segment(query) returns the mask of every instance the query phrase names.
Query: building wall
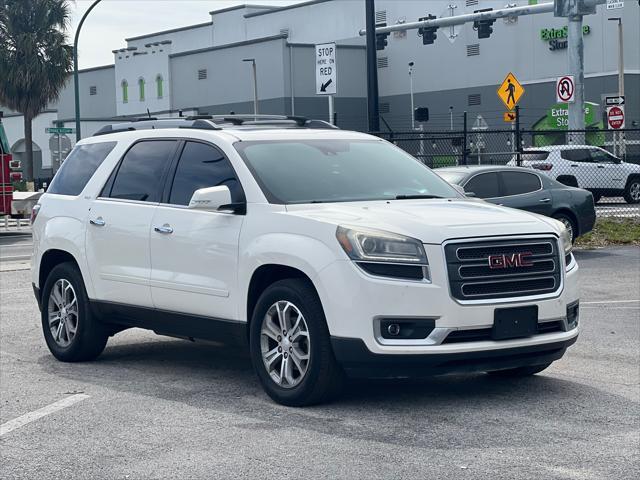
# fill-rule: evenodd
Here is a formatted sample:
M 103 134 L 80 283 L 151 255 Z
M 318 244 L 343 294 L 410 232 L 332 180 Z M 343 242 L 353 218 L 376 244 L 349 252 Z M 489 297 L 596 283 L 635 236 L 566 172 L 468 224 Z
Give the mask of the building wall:
M 79 71 L 79 85 L 81 116 L 83 118 L 88 118 L 116 116 L 116 90 L 115 69 L 113 65 L 83 70 Z M 54 108 L 58 110 L 59 118 L 70 118 L 75 117 L 74 85 L 72 76 L 70 76 L 68 81 L 62 90 L 59 99 Z M 95 87 L 95 95 L 91 94 L 91 87 Z
M 212 46 L 213 30 L 211 22 L 207 22 L 202 24 L 173 29 L 141 36 L 133 37 L 126 39 L 127 47 L 141 50 L 148 44 L 159 42 L 168 39 L 172 41 L 172 52 L 176 53 Z

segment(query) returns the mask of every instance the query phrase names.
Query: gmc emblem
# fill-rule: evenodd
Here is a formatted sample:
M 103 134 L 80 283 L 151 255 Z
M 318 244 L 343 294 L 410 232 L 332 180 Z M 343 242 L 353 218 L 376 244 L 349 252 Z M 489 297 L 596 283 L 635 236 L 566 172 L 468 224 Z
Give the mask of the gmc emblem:
M 522 252 L 509 255 L 491 255 L 488 257 L 489 267 L 492 269 L 501 269 L 521 267 L 529 267 L 533 265 L 533 263 L 530 259 L 532 252 Z

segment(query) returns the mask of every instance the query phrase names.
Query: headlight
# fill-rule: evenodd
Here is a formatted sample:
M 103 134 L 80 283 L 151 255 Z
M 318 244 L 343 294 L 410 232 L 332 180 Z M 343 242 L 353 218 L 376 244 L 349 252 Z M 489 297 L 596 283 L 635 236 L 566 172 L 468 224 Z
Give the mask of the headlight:
M 418 240 L 398 234 L 370 229 L 351 229 L 340 226 L 337 230 L 336 235 L 340 244 L 349 257 L 354 260 L 359 261 L 402 263 L 421 265 L 427 265 L 427 258 L 422 243 Z
M 571 236 L 565 226 L 565 225 L 560 222 L 561 227 L 561 231 L 560 236 L 561 242 L 563 246 L 565 256 L 572 252 L 573 245 L 571 240 Z

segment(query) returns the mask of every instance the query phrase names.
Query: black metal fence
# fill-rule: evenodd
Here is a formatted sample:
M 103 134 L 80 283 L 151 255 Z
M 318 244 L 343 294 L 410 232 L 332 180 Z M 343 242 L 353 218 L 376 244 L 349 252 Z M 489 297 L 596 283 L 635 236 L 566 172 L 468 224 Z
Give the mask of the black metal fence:
M 598 215 L 633 217 L 640 219 L 640 129 L 567 131 L 499 130 L 477 130 L 469 129 L 454 131 L 428 131 L 378 132 L 377 135 L 396 144 L 432 168 L 483 165 L 508 165 L 532 168 L 566 184 L 591 190 L 594 195 Z

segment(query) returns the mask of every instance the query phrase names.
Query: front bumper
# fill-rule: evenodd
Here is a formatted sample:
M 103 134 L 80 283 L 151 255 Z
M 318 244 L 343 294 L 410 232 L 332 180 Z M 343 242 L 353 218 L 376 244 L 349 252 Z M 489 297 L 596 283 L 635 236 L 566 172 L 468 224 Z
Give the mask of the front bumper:
M 381 358 L 397 359 L 399 364 L 414 356 L 421 358 L 420 362 L 436 369 L 450 370 L 442 365 L 452 359 L 474 360 L 476 353 L 483 355 L 493 352 L 504 360 L 514 352 L 525 352 L 530 348 L 546 357 L 551 344 L 556 346 L 551 357 L 560 358 L 566 348 L 578 337 L 578 328 L 567 328 L 567 307 L 579 299 L 577 279 L 578 266 L 573 262 L 569 271 L 564 274 L 561 288 L 555 294 L 537 298 L 498 299 L 469 304 L 457 301 L 450 294 L 447 268 L 440 245 L 425 245 L 430 264 L 431 282 L 407 281 L 373 277 L 363 272 L 351 260 L 337 261 L 323 269 L 314 281 L 321 299 L 338 359 L 348 365 L 354 359 L 346 354 L 349 350 L 362 351 L 372 356 L 361 356 L 364 360 L 355 359 L 356 364 L 371 360 L 376 365 Z M 488 339 L 458 342 L 430 341 L 436 338 L 442 340 L 450 333 L 460 330 L 481 330 L 493 327 L 495 308 L 537 305 L 539 324 L 558 322 L 565 326 L 561 330 L 520 338 L 496 341 Z M 435 332 L 425 341 L 382 341 L 379 334 L 379 318 L 399 318 L 435 321 Z
M 544 365 L 559 359 L 563 356 L 567 348 L 577 340 L 577 335 L 569 340 L 517 348 L 513 348 L 433 355 L 418 354 L 396 355 L 371 353 L 362 340 L 331 337 L 335 357 L 345 370 L 349 377 L 360 378 L 415 378 L 448 373 L 481 372 L 535 365 Z

